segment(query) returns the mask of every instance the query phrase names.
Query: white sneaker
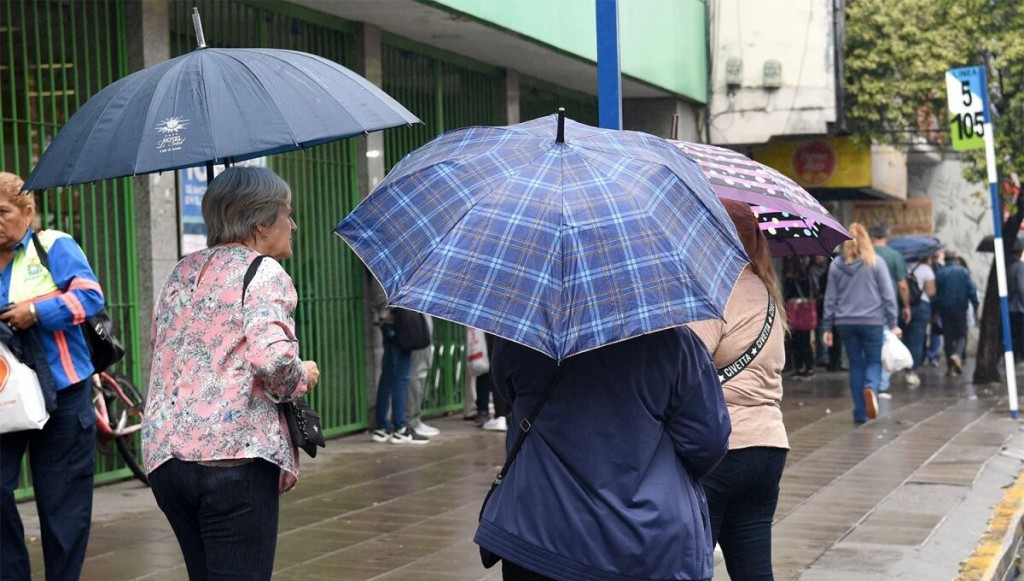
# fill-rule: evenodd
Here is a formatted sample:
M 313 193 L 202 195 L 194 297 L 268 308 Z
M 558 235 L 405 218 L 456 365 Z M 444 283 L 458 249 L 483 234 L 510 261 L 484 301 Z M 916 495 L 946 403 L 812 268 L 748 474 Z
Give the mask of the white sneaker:
M 905 375 L 905 380 L 909 388 L 916 388 L 921 384 L 921 380 L 917 373 L 909 372 Z
M 888 392 L 881 392 L 877 394 L 878 399 L 890 400 L 892 399 L 892 395 Z
M 498 416 L 489 420 L 482 425 L 483 430 L 492 431 L 507 432 L 507 422 L 505 416 Z
M 438 435 L 442 432 L 440 430 L 434 427 L 430 426 L 426 424 L 420 420 L 419 420 L 411 425 L 416 432 L 422 435 L 429 437 L 433 437 Z
M 425 436 L 416 432 L 416 431 L 408 426 L 406 426 L 398 430 L 392 431 L 390 442 L 396 444 L 412 444 L 421 445 L 429 443 L 429 439 Z

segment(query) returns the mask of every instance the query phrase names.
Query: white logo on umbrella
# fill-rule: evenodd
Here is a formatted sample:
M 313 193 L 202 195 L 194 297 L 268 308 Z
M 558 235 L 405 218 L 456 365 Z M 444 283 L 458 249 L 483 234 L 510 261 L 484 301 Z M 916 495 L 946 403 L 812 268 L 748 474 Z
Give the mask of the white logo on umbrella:
M 175 134 L 186 127 L 190 120 L 179 117 L 170 117 L 160 122 L 155 128 L 160 132 L 166 134 Z
M 157 144 L 157 148 L 160 153 L 165 153 L 180 150 L 185 140 L 185 138 L 177 133 L 186 128 L 190 120 L 176 116 L 167 118 L 162 121 L 156 126 L 156 130 L 165 135 Z

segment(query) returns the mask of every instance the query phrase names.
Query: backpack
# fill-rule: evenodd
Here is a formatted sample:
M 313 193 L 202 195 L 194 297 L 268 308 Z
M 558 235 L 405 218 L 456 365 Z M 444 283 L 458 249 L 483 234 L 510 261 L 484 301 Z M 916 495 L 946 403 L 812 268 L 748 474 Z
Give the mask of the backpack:
M 910 306 L 915 306 L 921 302 L 922 290 L 916 278 L 913 273 L 920 264 L 919 262 L 908 274 L 906 280 L 909 291 L 909 302 Z
M 400 308 L 393 308 L 392 312 L 396 346 L 405 351 L 411 351 L 425 348 L 430 346 L 432 341 L 431 334 L 425 316 L 418 312 Z

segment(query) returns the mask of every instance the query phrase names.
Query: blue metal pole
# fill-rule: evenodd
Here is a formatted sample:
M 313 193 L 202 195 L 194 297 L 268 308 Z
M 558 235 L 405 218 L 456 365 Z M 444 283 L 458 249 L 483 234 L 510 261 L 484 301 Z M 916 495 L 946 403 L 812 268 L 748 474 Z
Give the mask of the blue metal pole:
M 987 171 L 991 199 L 994 230 L 994 238 L 993 242 L 997 276 L 998 290 L 1000 297 L 1001 323 L 1004 349 L 1004 361 L 1006 373 L 1009 404 L 1011 417 L 1015 419 L 1019 416 L 1015 366 L 1013 353 L 1007 293 L 1007 279 L 1004 248 L 1002 238 L 1002 207 L 997 184 L 997 170 L 994 147 L 994 129 L 988 104 L 987 83 L 985 72 L 981 69 L 981 87 L 984 92 L 984 136 Z
M 1011 418 L 1018 418 L 1018 396 L 1016 382 L 1016 375 L 1012 344 L 1007 291 L 1007 279 L 1004 250 L 1001 230 L 1002 214 L 996 178 L 993 138 L 991 135 L 992 123 L 986 123 L 985 139 L 990 191 L 993 209 L 994 237 L 993 243 L 997 273 L 998 290 L 1000 298 L 1000 303 L 1002 334 L 1004 349 L 1004 361 L 1006 372 L 1009 403 Z
M 596 0 L 597 55 L 599 123 L 601 128 L 621 129 L 621 82 L 618 25 L 618 0 Z

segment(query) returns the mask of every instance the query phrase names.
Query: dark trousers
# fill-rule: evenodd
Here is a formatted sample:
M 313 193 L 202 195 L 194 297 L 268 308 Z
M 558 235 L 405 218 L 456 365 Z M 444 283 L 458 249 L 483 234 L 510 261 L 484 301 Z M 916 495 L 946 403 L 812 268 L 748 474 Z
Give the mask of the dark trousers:
M 953 355 L 961 356 L 965 349 L 967 336 L 967 315 L 966 310 L 960 311 L 956 311 L 942 310 L 940 313 L 943 323 L 944 350 L 948 362 L 950 357 Z
M 236 467 L 213 467 L 173 459 L 164 463 L 150 474 L 150 483 L 156 501 L 171 525 L 183 554 L 190 581 L 217 580 L 270 580 L 272 575 L 278 530 L 280 469 L 270 462 L 259 460 Z
M 771 549 L 771 526 L 779 495 L 779 485 L 785 464 L 787 451 L 779 448 L 755 447 L 729 451 L 713 472 L 702 480 L 707 497 L 714 541 L 721 546 L 730 578 L 738 580 L 773 579 Z
M 378 384 L 376 403 L 376 427 L 386 431 L 389 427 L 389 419 L 388 412 L 390 411 L 390 427 L 395 430 L 399 430 L 406 426 L 407 391 L 412 363 L 412 351 L 403 350 L 395 343 L 393 325 L 383 325 L 381 329 L 383 334 L 383 354 L 381 364 L 381 373 Z
M 903 333 L 902 340 L 912 354 L 913 362 L 912 370 L 919 370 L 925 358 L 925 345 L 927 338 L 927 327 L 932 315 L 930 303 L 922 301 L 912 307 L 911 320 L 909 324 L 900 320 L 900 326 Z
M 40 521 L 46 580 L 79 579 L 90 534 L 93 494 L 93 477 L 95 469 L 96 419 L 87 380 L 57 391 L 58 409 L 52 414 L 42 430 L 30 430 L 0 435 L 0 579 L 24 581 L 32 578 L 23 525 L 14 498 L 14 490 L 19 486 L 21 461 L 27 448 L 34 492 Z
M 791 331 L 790 339 L 792 354 L 794 361 L 794 369 L 798 371 L 801 370 L 813 371 L 814 367 L 814 355 L 811 342 L 811 331 L 795 331 Z
M 1015 362 L 1019 362 L 1024 361 L 1024 312 L 1011 312 L 1009 314 L 1010 320 L 1012 344 Z
M 476 377 L 476 406 L 479 417 L 485 417 L 489 412 L 489 400 L 492 393 L 495 412 L 495 416 L 508 416 L 511 410 L 509 405 L 501 396 L 495 388 L 490 373 L 487 373 Z

